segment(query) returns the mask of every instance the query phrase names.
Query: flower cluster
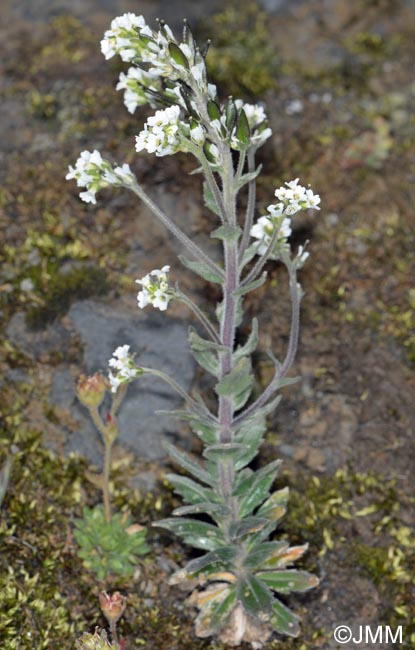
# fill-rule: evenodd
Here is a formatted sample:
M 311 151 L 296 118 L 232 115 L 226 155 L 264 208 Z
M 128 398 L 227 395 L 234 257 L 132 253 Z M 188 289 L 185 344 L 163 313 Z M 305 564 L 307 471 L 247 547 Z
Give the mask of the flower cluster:
M 138 306 L 142 309 L 146 307 L 149 304 L 161 311 L 165 311 L 167 309 L 171 296 L 168 292 L 169 288 L 168 281 L 168 274 L 170 270 L 170 266 L 165 265 L 161 270 L 155 269 L 141 279 L 135 281 L 143 287 L 137 296 Z
M 299 178 L 284 184 L 288 187 L 282 186 L 275 190 L 275 195 L 279 202 L 277 205 L 269 206 L 268 210 L 275 215 L 279 215 L 284 214 L 288 216 L 292 216 L 301 210 L 308 209 L 315 209 L 319 210 L 320 199 L 320 195 L 315 195 L 311 189 L 308 189 L 298 184 Z M 269 209 L 272 208 L 273 212 Z
M 205 140 L 205 132 L 202 126 L 196 121 L 192 121 L 188 124 L 180 120 L 181 108 L 176 104 L 165 109 L 156 111 L 156 113 L 148 118 L 143 129 L 136 138 L 136 143 L 135 147 L 137 152 L 145 150 L 149 153 L 153 153 L 157 156 L 171 155 L 180 151 L 187 151 L 190 142 L 202 146 Z
M 271 254 L 271 257 L 278 257 L 278 250 L 287 245 L 287 239 L 291 233 L 291 217 L 301 210 L 308 209 L 319 209 L 320 196 L 314 194 L 312 190 L 304 187 L 298 184 L 299 178 L 285 183 L 286 187 L 282 186 L 275 191 L 275 196 L 279 199 L 279 203 L 269 205 L 267 209 L 269 215 L 262 216 L 258 219 L 257 223 L 252 226 L 250 233 L 252 237 L 261 240 L 256 252 L 260 255 L 264 254 L 268 248 L 275 229 L 278 229 L 275 242 L 275 247 Z M 309 255 L 301 246 L 297 256 L 297 268 L 301 268 Z
M 75 167 L 69 166 L 69 171 L 66 177 L 67 180 L 76 179 L 78 187 L 85 187 L 87 191 L 80 193 L 80 198 L 86 202 L 96 204 L 96 192 L 110 185 L 121 186 L 130 186 L 135 180 L 134 174 L 131 171 L 129 165 L 125 164 L 121 167 L 117 167 L 113 168 L 109 162 L 103 159 L 98 151 L 94 150 L 92 153 L 88 151 L 83 151 L 76 162 Z
M 190 86 L 196 85 L 200 90 L 205 90 L 207 86 L 205 59 L 195 47 L 193 39 L 189 38 L 186 42 L 178 43 L 169 26 L 163 23 L 158 31 L 153 30 L 147 25 L 142 15 L 138 16 L 132 13 L 128 13 L 114 19 L 111 24 L 111 29 L 106 31 L 101 42 L 101 50 L 107 60 L 118 54 L 124 62 L 133 62 L 137 65 L 146 64 L 149 74 L 173 80 L 183 80 Z
M 130 347 L 129 345 L 119 346 L 114 352 L 112 357 L 109 361 L 109 366 L 118 372 L 115 376 L 110 370 L 109 375 L 109 380 L 111 387 L 111 392 L 115 393 L 120 385 L 124 384 L 142 374 L 142 370 L 136 367 L 133 357 L 129 354 Z
M 253 238 L 260 240 L 260 242 L 256 251 L 258 255 L 263 255 L 267 250 L 275 229 L 278 228 L 277 238 L 275 243 L 275 247 L 285 245 L 292 231 L 291 226 L 291 220 L 288 218 L 281 219 L 277 222 L 270 217 L 266 216 L 263 216 L 258 219 L 257 223 L 252 226 L 250 233 Z
M 130 67 L 126 74 L 121 72 L 116 90 L 124 90 L 124 103 L 130 113 L 134 113 L 137 107 L 148 103 L 154 108 L 158 107 L 155 98 L 155 93 L 161 92 L 161 81 L 159 76 L 136 67 Z

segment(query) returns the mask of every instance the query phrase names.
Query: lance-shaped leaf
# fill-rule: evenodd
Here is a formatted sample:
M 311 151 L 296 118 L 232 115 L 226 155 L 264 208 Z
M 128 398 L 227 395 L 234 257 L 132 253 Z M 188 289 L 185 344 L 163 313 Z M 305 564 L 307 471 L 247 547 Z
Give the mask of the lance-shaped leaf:
M 201 596 L 197 605 L 202 608 L 198 616 L 195 623 L 195 629 L 197 636 L 203 638 L 208 637 L 215 633 L 229 618 L 230 614 L 236 603 L 236 588 L 232 585 L 227 584 L 225 585 L 212 586 L 209 588 L 212 592 L 208 593 L 203 606 L 201 603 Z
M 277 541 L 273 542 L 265 542 L 257 544 L 250 550 L 244 561 L 244 566 L 250 569 L 254 569 L 262 567 L 264 565 L 268 558 L 272 557 L 277 553 L 281 552 L 286 549 L 288 549 L 288 543 L 284 541 Z
M 239 497 L 240 502 L 239 513 L 241 517 L 248 516 L 258 505 L 262 503 L 267 496 L 270 488 L 276 477 L 279 468 L 281 464 L 281 460 L 277 460 L 270 463 L 258 471 L 254 473 L 239 485 L 234 495 Z
M 212 341 L 206 340 L 201 337 L 192 329 L 190 329 L 189 340 L 190 345 L 193 355 L 198 363 L 206 370 L 215 376 L 218 376 L 220 371 L 219 364 L 218 353 L 227 351 L 227 348 Z
M 184 542 L 197 548 L 204 550 L 212 551 L 224 546 L 226 543 L 223 534 L 218 527 L 208 523 L 196 520 L 185 518 L 168 518 L 156 522 L 152 525 L 167 529 L 182 538 Z
M 204 487 L 200 484 L 187 477 L 174 474 L 167 474 L 166 477 L 169 482 L 174 486 L 175 492 L 181 495 L 186 502 L 193 504 L 208 502 L 218 503 L 218 496 L 213 490 Z
M 207 514 L 211 516 L 215 521 L 222 521 L 224 517 L 228 516 L 230 512 L 230 508 L 225 505 L 218 504 L 210 502 L 201 502 L 196 504 L 187 506 L 182 506 L 177 508 L 173 510 L 173 515 L 178 516 L 182 516 L 192 514 Z
M 243 357 L 235 366 L 215 387 L 216 392 L 219 396 L 232 397 L 235 408 L 241 408 L 243 404 L 248 398 L 251 392 L 253 383 L 253 376 L 251 373 L 251 366 L 250 361 L 247 357 Z
M 229 529 L 229 535 L 232 540 L 236 540 L 243 537 L 254 533 L 260 530 L 267 524 L 268 524 L 268 520 L 262 517 L 251 516 L 243 519 L 237 522 L 232 523 Z
M 239 551 L 238 546 L 225 546 L 193 560 L 187 564 L 184 570 L 190 579 L 197 577 L 201 574 L 211 573 L 216 572 L 221 569 L 227 569 L 231 566 Z
M 264 284 L 266 280 L 267 276 L 267 272 L 263 272 L 260 277 L 246 285 L 241 286 L 241 287 L 233 292 L 235 296 L 242 296 L 258 288 Z
M 212 192 L 208 183 L 205 180 L 203 183 L 203 194 L 204 202 L 207 208 L 212 212 L 218 216 L 221 216 L 221 212 L 218 206 L 215 198 Z
M 262 168 L 262 164 L 261 163 L 255 171 L 244 174 L 240 177 L 238 184 L 238 189 L 240 189 L 246 184 L 254 180 L 259 174 Z
M 158 413 L 171 416 L 181 420 L 189 422 L 192 429 L 206 444 L 214 444 L 217 440 L 218 429 L 214 423 L 209 418 L 201 416 L 197 416 L 191 411 L 183 410 L 177 409 L 179 410 L 161 410 L 156 413 Z
M 246 147 L 250 144 L 250 129 L 248 121 L 246 115 L 245 110 L 241 109 L 238 114 L 236 130 L 236 137 L 239 142 Z
M 211 238 L 215 238 L 230 242 L 237 241 L 240 237 L 242 233 L 241 228 L 237 225 L 226 224 L 219 227 L 212 232 L 210 236 Z
M 242 424 L 235 437 L 235 441 L 247 445 L 247 450 L 244 455 L 239 458 L 235 465 L 235 469 L 238 471 L 250 463 L 252 459 L 256 456 L 266 430 L 266 423 L 265 419 L 260 414 L 258 417 L 254 417 Z
M 292 564 L 301 557 L 306 552 L 308 548 L 308 544 L 305 545 L 283 548 L 280 550 L 275 551 L 275 553 L 268 557 L 263 563 L 261 568 L 266 569 L 275 569 L 284 568 Z
M 262 571 L 255 575 L 273 590 L 283 594 L 287 594 L 293 591 L 300 592 L 304 592 L 319 585 L 319 580 L 316 576 L 305 571 L 299 571 L 292 569 L 293 570 L 273 571 L 266 572 Z
M 170 55 L 175 62 L 175 63 L 184 68 L 188 70 L 190 69 L 189 63 L 186 57 L 182 51 L 174 42 L 170 42 L 168 46 L 169 51 Z
M 221 113 L 220 109 L 218 105 L 215 101 L 211 100 L 210 99 L 207 103 L 207 109 L 209 116 L 212 120 L 216 120 L 220 121 L 221 117 Z
M 232 97 L 229 97 L 226 103 L 225 108 L 225 114 L 226 126 L 229 132 L 232 131 L 236 123 L 237 115 L 237 111 L 235 103 Z
M 215 482 L 210 475 L 200 464 L 195 461 L 186 453 L 178 449 L 169 443 L 165 443 L 164 446 L 172 459 L 183 469 L 208 485 L 215 486 Z
M 297 637 L 300 631 L 299 624 L 300 619 L 282 603 L 278 599 L 274 599 L 272 607 L 272 613 L 270 619 L 270 623 L 278 633 L 293 637 Z
M 258 342 L 258 321 L 255 317 L 252 321 L 251 331 L 248 338 L 243 346 L 238 346 L 233 355 L 234 363 L 237 363 L 242 357 L 251 355 L 255 350 L 257 346 Z
M 289 497 L 289 488 L 286 487 L 273 493 L 261 507 L 258 511 L 258 515 L 265 517 L 271 521 L 277 521 L 284 516 Z
M 238 580 L 237 589 L 238 598 L 246 610 L 248 612 L 255 616 L 266 615 L 270 612 L 274 598 L 272 593 L 268 587 L 260 580 L 254 576 L 248 574 L 246 577 L 243 577 Z
M 218 444 L 211 445 L 205 448 L 203 452 L 203 456 L 212 461 L 217 462 L 220 460 L 224 460 L 231 459 L 235 461 L 242 455 L 245 453 L 247 448 L 246 445 L 238 443 L 216 443 Z
M 185 267 L 191 270 L 207 281 L 219 284 L 222 284 L 223 278 L 210 269 L 211 268 L 202 262 L 197 262 L 189 260 L 182 255 L 179 255 L 179 259 Z

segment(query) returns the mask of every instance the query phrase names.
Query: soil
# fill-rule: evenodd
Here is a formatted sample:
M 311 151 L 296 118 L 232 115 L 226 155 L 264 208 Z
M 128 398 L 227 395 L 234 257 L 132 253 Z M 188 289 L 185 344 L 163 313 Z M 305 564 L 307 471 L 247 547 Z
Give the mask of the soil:
M 125 11 L 142 12 L 148 20 L 160 15 L 175 28 L 186 14 L 199 35 L 215 38 L 220 46 L 212 51 L 213 76 L 221 80 L 223 94 L 237 92 L 251 100 L 265 100 L 274 135 L 258 156 L 263 168 L 258 188 L 259 211 L 269 204 L 274 188 L 297 176 L 322 196 L 322 212 L 297 219 L 292 239 L 294 247 L 309 239 L 311 256 L 300 275 L 304 292 L 301 339 L 294 372 L 302 381 L 283 390 L 283 400 L 272 418 L 257 464 L 279 455 L 286 469 L 278 482 L 291 488 L 291 507 L 280 533 L 295 542 L 311 544 L 304 566 L 320 574 L 321 587 L 289 602 L 302 617 L 303 634 L 296 640 L 278 639 L 267 644 L 267 649 L 415 648 L 414 421 L 415 316 L 413 179 L 414 175 L 413 51 L 415 10 L 411 0 L 304 0 L 238 4 L 179 2 L 118 0 L 78 2 L 2 2 L 0 9 L 0 53 L 2 116 L 0 123 L 0 207 L 2 276 L 0 282 L 2 395 L 1 400 L 2 459 L 13 441 L 19 447 L 0 517 L 1 574 L 0 639 L 5 649 L 73 648 L 82 631 L 103 625 L 96 598 L 101 588 L 120 588 L 130 599 L 120 630 L 128 648 L 155 650 L 213 649 L 222 646 L 193 636 L 192 615 L 182 596 L 167 586 L 168 576 L 190 553 L 170 536 L 151 531 L 151 553 L 142 561 L 141 572 L 126 582 L 101 583 L 79 565 L 71 524 L 84 505 L 98 502 L 97 491 L 83 479 L 90 442 L 75 455 L 64 456 L 73 411 L 59 409 L 49 399 L 57 376 L 77 376 L 86 370 L 81 341 L 67 318 L 71 306 L 86 298 L 100 301 L 111 313 L 135 303 L 135 278 L 176 258 L 178 245 L 133 197 L 120 191 L 102 192 L 96 207 L 80 203 L 74 184 L 64 181 L 66 169 L 83 149 L 98 149 L 116 162 L 129 162 L 147 189 L 195 240 L 214 254 L 209 216 L 200 199 L 200 177 L 188 175 L 193 164 L 183 155 L 160 159 L 134 155 L 133 138 L 148 113 L 145 108 L 130 116 L 114 88 L 121 66 L 103 59 L 98 43 L 111 18 Z M 122 445 L 117 449 L 114 488 L 116 505 L 146 524 L 169 513 L 177 501 L 163 477 L 169 462 L 155 463 Z M 250 317 L 259 314 L 261 337 L 255 361 L 259 390 L 272 373 L 266 351 L 283 356 L 289 329 L 289 303 L 283 269 L 270 264 L 267 283 L 245 299 L 247 317 L 240 330 L 241 340 L 248 333 Z M 361 625 L 403 627 L 403 643 L 336 644 L 332 632 L 337 625 L 349 625 L 357 634 Z M 219 296 L 177 263 L 173 278 L 206 309 Z M 186 427 L 175 432 L 182 446 L 199 450 Z M 185 327 L 190 318 L 180 305 L 172 305 L 170 316 Z M 247 52 L 245 76 L 237 89 L 241 52 Z M 197 373 L 192 380 L 195 388 L 209 390 Z M 10 322 L 22 329 L 20 339 L 10 332 Z M 266 55 L 259 63 L 266 36 Z

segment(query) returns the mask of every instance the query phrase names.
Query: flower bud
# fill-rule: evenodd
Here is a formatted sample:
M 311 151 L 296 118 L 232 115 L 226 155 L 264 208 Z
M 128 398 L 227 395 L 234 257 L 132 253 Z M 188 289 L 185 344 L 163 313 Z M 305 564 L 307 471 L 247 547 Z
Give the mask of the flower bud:
M 107 382 L 101 372 L 98 372 L 93 375 L 88 377 L 82 374 L 79 380 L 76 389 L 78 397 L 83 404 L 88 407 L 98 407 L 101 403 L 105 395 L 107 387 Z
M 76 642 L 76 646 L 77 650 L 111 650 L 112 646 L 108 640 L 106 632 L 103 629 L 100 633 L 98 626 L 95 630 L 94 634 L 84 633 Z
M 110 595 L 106 592 L 100 592 L 99 598 L 101 609 L 108 622 L 111 624 L 116 623 L 122 615 L 125 609 L 126 605 L 127 598 L 123 596 L 117 591 Z

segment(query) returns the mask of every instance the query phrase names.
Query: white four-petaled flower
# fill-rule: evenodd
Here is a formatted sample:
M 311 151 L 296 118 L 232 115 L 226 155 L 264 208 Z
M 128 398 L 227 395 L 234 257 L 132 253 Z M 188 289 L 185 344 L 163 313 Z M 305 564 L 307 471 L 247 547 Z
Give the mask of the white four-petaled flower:
M 169 291 L 168 274 L 170 270 L 170 266 L 166 265 L 161 270 L 155 269 L 141 279 L 137 279 L 136 283 L 140 284 L 142 287 L 137 296 L 138 306 L 142 309 L 150 304 L 161 311 L 165 311 L 167 309 L 171 296 L 168 292 Z

